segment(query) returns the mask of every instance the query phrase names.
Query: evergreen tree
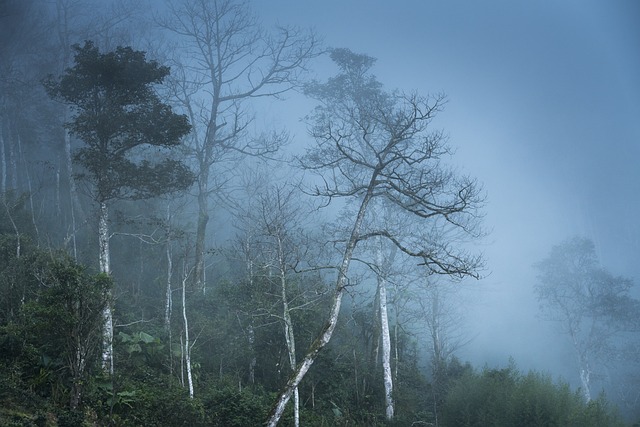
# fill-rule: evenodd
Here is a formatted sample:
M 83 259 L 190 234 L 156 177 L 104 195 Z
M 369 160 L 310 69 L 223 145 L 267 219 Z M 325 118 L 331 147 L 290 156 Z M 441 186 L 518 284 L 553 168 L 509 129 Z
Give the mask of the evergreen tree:
M 51 77 L 44 83 L 50 96 L 70 105 L 73 113 L 66 127 L 85 144 L 74 153 L 74 160 L 84 169 L 77 176 L 91 184 L 92 198 L 99 208 L 99 251 L 100 271 L 110 275 L 108 211 L 110 202 L 117 199 L 144 199 L 187 188 L 193 183 L 193 175 L 185 164 L 168 156 L 169 149 L 179 146 L 182 137 L 189 133 L 190 127 L 186 116 L 175 114 L 169 105 L 163 103 L 154 89 L 169 73 L 169 68 L 147 60 L 144 52 L 134 50 L 129 47 L 118 47 L 112 52 L 102 53 L 88 40 L 83 46 L 75 45 L 75 63 L 59 80 Z M 112 348 L 113 327 L 111 308 L 105 310 L 105 330 L 103 356 L 104 368 L 113 373 Z

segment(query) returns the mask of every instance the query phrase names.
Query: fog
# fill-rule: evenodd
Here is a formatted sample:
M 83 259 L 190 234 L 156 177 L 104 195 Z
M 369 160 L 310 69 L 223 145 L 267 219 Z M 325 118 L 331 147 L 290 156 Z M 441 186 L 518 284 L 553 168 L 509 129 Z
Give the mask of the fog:
M 345 46 L 378 58 L 375 72 L 384 85 L 424 93 L 444 91 L 450 102 L 434 124 L 446 130 L 456 151 L 454 159 L 460 169 L 483 182 L 487 195 L 485 226 L 491 231 L 481 244 L 487 261 L 487 274 L 482 280 L 465 282 L 467 317 L 475 339 L 461 351 L 461 356 L 479 364 L 505 364 L 512 355 L 522 367 L 546 370 L 573 382 L 577 379 L 567 367 L 571 360 L 564 336 L 559 335 L 555 326 L 538 318 L 538 304 L 532 291 L 536 275 L 531 265 L 545 257 L 553 245 L 577 234 L 594 240 L 601 263 L 613 273 L 640 280 L 640 226 L 636 220 L 640 215 L 640 73 L 640 5 L 632 1 L 608 2 L 585 1 L 553 2 L 408 2 L 330 1 L 318 2 L 273 1 L 256 4 L 265 22 L 294 23 L 315 28 L 329 46 Z M 304 140 L 303 129 L 296 136 Z
M 373 71 L 386 88 L 427 93 L 445 92 L 449 103 L 432 125 L 445 131 L 455 152 L 451 159 L 460 173 L 476 177 L 486 192 L 484 227 L 488 234 L 473 246 L 484 253 L 487 265 L 480 280 L 466 279 L 462 282 L 459 301 L 470 341 L 456 353 L 476 365 L 505 366 L 512 356 L 520 368 L 543 370 L 579 386 L 569 345 L 553 323 L 541 320 L 533 287 L 537 280 L 533 264 L 546 257 L 552 246 L 578 234 L 594 241 L 601 264 L 613 274 L 628 277 L 640 284 L 640 20 L 640 3 L 633 0 L 603 1 L 587 0 L 514 2 L 501 0 L 479 2 L 335 0 L 311 1 L 289 0 L 250 1 L 264 26 L 283 24 L 313 29 L 328 47 L 343 47 L 378 58 Z M 282 100 L 261 100 L 256 105 L 256 127 L 286 128 L 292 135 L 290 153 L 299 153 L 313 142 L 300 119 L 314 104 L 298 93 L 287 93 Z M 327 58 L 318 58 L 309 68 L 310 76 L 323 80 L 335 72 Z M 637 285 L 633 295 L 640 297 Z

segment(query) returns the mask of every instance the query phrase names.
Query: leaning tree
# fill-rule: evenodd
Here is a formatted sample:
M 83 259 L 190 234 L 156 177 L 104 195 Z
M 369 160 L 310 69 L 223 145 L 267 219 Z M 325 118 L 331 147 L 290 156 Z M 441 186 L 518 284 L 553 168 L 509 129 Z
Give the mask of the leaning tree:
M 171 157 L 171 149 L 179 146 L 182 137 L 189 133 L 190 127 L 187 117 L 173 112 L 170 106 L 162 102 L 155 89 L 169 73 L 169 68 L 146 58 L 146 53 L 127 47 L 118 47 L 113 52 L 102 53 L 92 42 L 88 41 L 82 46 L 74 45 L 75 63 L 58 79 L 50 76 L 45 83 L 46 89 L 53 98 L 70 105 L 73 114 L 65 126 L 84 143 L 74 154 L 74 160 L 82 169 L 76 176 L 90 184 L 91 197 L 98 207 L 99 264 L 101 273 L 110 274 L 109 231 L 109 203 L 118 199 L 144 199 L 187 188 L 193 183 L 193 175 L 185 164 Z M 111 306 L 105 309 L 103 367 L 113 374 L 112 345 L 113 331 Z
M 459 176 L 441 162 L 450 152 L 443 133 L 431 129 L 432 118 L 442 109 L 445 98 L 441 95 L 425 97 L 419 95 L 385 91 L 369 70 L 376 60 L 368 56 L 356 54 L 347 49 L 333 49 L 330 56 L 339 68 L 339 74 L 326 82 L 309 84 L 305 92 L 320 103 L 310 118 L 310 132 L 317 144 L 299 159 L 302 169 L 318 173 L 322 184 L 315 187 L 314 193 L 330 201 L 335 198 L 348 198 L 355 208 L 346 238 L 342 243 L 342 261 L 337 267 L 337 276 L 328 319 L 317 337 L 279 395 L 267 424 L 273 426 L 277 424 L 290 397 L 313 363 L 320 351 L 329 341 L 337 324 L 342 298 L 349 283 L 349 267 L 358 245 L 365 240 L 382 238 L 397 247 L 398 251 L 416 259 L 430 273 L 457 277 L 478 276 L 482 261 L 480 256 L 469 253 L 457 242 L 480 234 L 478 213 L 483 203 L 482 190 L 475 180 Z M 393 221 L 375 221 L 375 207 L 378 200 L 394 207 Z M 410 225 L 414 233 L 400 232 Z

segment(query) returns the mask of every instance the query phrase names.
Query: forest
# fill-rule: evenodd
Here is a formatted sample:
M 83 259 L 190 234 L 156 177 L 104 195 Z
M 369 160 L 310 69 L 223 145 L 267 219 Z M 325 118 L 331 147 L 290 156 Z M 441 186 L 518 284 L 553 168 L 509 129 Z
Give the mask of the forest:
M 455 166 L 455 150 L 438 121 L 449 101 L 443 92 L 420 93 L 408 88 L 390 88 L 376 75 L 377 58 L 343 47 L 325 46 L 322 33 L 295 26 L 265 27 L 250 2 L 235 0 L 177 0 L 158 2 L 71 0 L 0 0 L 0 425 L 7 426 L 589 426 L 640 426 L 640 306 L 632 279 L 612 273 L 600 264 L 598 248 L 590 238 L 578 236 L 556 242 L 544 259 L 532 260 L 541 321 L 555 325 L 568 350 L 572 379 L 520 368 L 517 358 L 505 366 L 475 365 L 461 358 L 458 351 L 474 339 L 462 321 L 467 304 L 457 292 L 492 273 L 481 248 L 492 232 L 483 225 L 490 189 Z M 304 124 L 305 143 L 278 122 L 263 119 L 288 108 Z

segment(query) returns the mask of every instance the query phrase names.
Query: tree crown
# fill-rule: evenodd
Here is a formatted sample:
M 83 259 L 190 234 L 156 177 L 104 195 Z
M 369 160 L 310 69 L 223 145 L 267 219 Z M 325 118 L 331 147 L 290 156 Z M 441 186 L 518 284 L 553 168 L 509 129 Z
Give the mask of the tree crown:
M 50 77 L 44 84 L 52 97 L 68 104 L 73 108 L 74 115 L 66 125 L 71 132 L 86 144 L 76 151 L 74 159 L 86 170 L 78 176 L 93 182 L 96 187 L 95 200 L 104 201 L 115 198 L 146 198 L 188 187 L 193 181 L 193 175 L 185 165 L 168 157 L 166 149 L 177 147 L 182 139 L 191 129 L 186 116 L 174 113 L 169 105 L 162 102 L 154 89 L 169 73 L 169 68 L 147 60 L 144 52 L 136 51 L 129 47 L 118 47 L 112 52 L 102 53 L 90 40 L 82 46 L 75 45 L 75 65 L 67 70 L 59 80 Z M 144 148 L 157 147 L 156 152 L 150 155 Z

